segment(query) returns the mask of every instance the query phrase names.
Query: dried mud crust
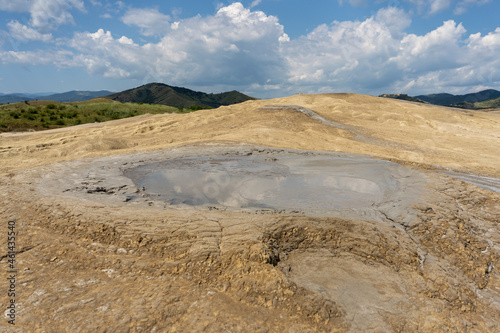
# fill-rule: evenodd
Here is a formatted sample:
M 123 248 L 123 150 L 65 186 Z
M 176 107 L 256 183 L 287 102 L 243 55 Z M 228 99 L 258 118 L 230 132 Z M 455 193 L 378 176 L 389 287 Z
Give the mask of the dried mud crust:
M 129 207 L 106 201 L 88 201 L 76 196 L 55 195 L 41 189 L 37 183 L 52 166 L 15 173 L 0 180 L 1 221 L 16 220 L 20 251 L 17 255 L 19 302 L 16 326 L 18 332 L 88 332 L 150 332 L 233 331 L 256 332 L 296 331 L 307 332 L 385 331 L 406 332 L 494 332 L 500 320 L 500 282 L 498 272 L 500 200 L 498 195 L 440 174 L 431 173 L 426 195 L 413 207 L 416 213 L 411 220 L 367 220 L 268 213 L 181 209 L 156 209 L 146 206 Z M 8 285 L 3 280 L 0 288 L 5 291 Z M 9 328 L 4 320 L 0 327 Z M 5 238 L 0 247 L 6 249 Z

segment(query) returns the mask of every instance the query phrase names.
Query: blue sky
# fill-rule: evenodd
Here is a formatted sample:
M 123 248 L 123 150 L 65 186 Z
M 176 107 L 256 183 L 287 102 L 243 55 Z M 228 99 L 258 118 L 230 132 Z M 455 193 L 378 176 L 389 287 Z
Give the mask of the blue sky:
M 241 2 L 196 0 L 145 1 L 51 0 L 0 0 L 0 93 L 61 92 L 71 90 L 103 90 L 120 91 L 151 82 L 159 82 L 209 92 L 221 92 L 235 89 L 259 98 L 280 97 L 300 93 L 351 92 L 376 95 L 383 93 L 406 93 L 412 95 L 438 92 L 461 93 L 473 92 L 488 88 L 500 89 L 500 2 L 491 0 L 250 0 Z

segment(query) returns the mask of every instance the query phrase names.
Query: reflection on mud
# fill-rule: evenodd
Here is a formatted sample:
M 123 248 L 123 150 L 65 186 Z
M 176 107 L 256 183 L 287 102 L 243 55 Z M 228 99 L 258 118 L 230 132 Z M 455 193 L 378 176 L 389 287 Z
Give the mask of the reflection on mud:
M 277 159 L 267 159 L 263 156 L 235 156 L 233 157 L 192 157 L 172 159 L 135 168 L 127 171 L 125 175 L 131 178 L 139 188 L 144 188 L 146 193 L 173 204 L 184 204 L 196 206 L 208 204 L 214 204 L 237 208 L 250 207 L 296 209 L 329 209 L 368 206 L 383 200 L 386 191 L 398 190 L 398 182 L 391 174 L 388 168 L 388 162 L 366 159 L 357 159 L 323 156 L 288 156 Z

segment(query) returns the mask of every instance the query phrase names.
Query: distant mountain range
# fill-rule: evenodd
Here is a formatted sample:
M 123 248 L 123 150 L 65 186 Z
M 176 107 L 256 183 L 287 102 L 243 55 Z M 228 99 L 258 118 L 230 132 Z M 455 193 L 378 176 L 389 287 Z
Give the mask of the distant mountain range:
M 139 87 L 115 93 L 106 90 L 98 91 L 71 91 L 63 93 L 45 95 L 41 94 L 0 94 L 0 103 L 16 103 L 25 101 L 40 100 L 46 100 L 62 102 L 73 102 L 84 101 L 100 97 L 122 102 L 169 105 L 168 106 L 188 108 L 192 107 L 201 108 L 216 108 L 220 106 L 234 104 L 255 99 L 237 91 L 233 91 L 216 94 L 209 94 L 202 92 L 194 91 L 186 88 L 171 86 L 160 83 L 151 83 Z
M 185 88 L 177 87 L 159 83 L 151 83 L 142 86 L 106 96 L 103 97 L 122 102 L 144 103 L 155 104 L 161 104 L 170 106 L 187 108 L 195 106 L 216 108 L 225 105 L 229 105 L 255 99 L 237 91 L 233 91 L 216 94 L 209 94 L 202 92 L 195 91 Z
M 500 107 L 500 91 L 489 89 L 475 93 L 471 93 L 463 95 L 456 95 L 445 93 L 421 95 L 413 97 L 403 94 L 385 94 L 378 96 L 381 97 L 392 98 L 406 100 L 416 102 L 421 102 L 444 106 L 456 107 L 468 109 L 473 109 L 496 108 Z
M 459 103 L 467 103 L 472 104 L 489 100 L 494 99 L 500 97 L 500 91 L 491 89 L 473 93 L 462 95 L 454 95 L 445 93 L 426 95 L 414 96 L 417 98 L 423 100 L 432 104 L 446 106 L 451 106 L 455 105 Z
M 39 100 L 48 100 L 62 102 L 71 102 L 84 101 L 108 95 L 114 93 L 106 90 L 101 91 L 71 91 L 63 93 L 47 93 L 46 95 L 42 93 L 38 94 L 26 94 L 22 93 L 10 94 L 0 94 L 0 103 L 6 104 L 7 103 L 14 103 L 26 101 Z
M 62 102 L 75 102 L 88 100 L 101 97 L 122 102 L 157 104 L 186 108 L 195 107 L 205 108 L 209 107 L 214 108 L 225 105 L 229 105 L 255 99 L 237 91 L 232 91 L 216 94 L 194 91 L 186 88 L 171 86 L 161 83 L 150 83 L 142 86 L 116 93 L 105 90 L 97 91 L 72 91 L 61 93 L 47 93 L 29 94 L 25 93 L 9 94 L 0 94 L 0 103 L 5 104 L 36 100 L 46 100 Z M 378 97 L 390 98 L 437 105 L 473 109 L 500 108 L 500 91 L 491 89 L 463 95 L 455 95 L 446 93 L 412 96 L 405 94 L 383 94 Z
M 424 103 L 429 103 L 425 101 L 418 98 L 412 97 L 406 94 L 383 94 L 378 97 L 397 99 L 415 102 Z

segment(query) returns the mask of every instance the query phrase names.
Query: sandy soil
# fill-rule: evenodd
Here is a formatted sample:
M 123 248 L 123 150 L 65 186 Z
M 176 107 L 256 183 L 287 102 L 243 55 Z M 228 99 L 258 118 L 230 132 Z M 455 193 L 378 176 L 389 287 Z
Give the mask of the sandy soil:
M 0 322 L 0 330 L 11 332 L 239 332 L 495 332 L 500 322 L 499 240 L 500 194 L 446 175 L 443 170 L 490 177 L 493 183 L 500 175 L 500 114 L 455 110 L 351 94 L 299 95 L 274 100 L 250 101 L 237 105 L 183 115 L 155 115 L 36 133 L 0 133 L 0 218 L 6 236 L 9 221 L 16 221 L 16 326 L 10 325 L 6 316 Z M 170 206 L 144 195 L 141 200 L 126 201 L 127 194 L 139 190 L 121 172 L 142 163 L 192 154 L 209 155 L 265 154 L 271 157 L 290 152 L 286 149 L 309 150 L 311 154 L 346 152 L 400 163 L 398 184 L 420 184 L 421 189 L 410 194 L 408 201 L 392 199 L 362 214 L 342 212 L 320 216 L 303 212 Z M 1 252 L 4 276 L 8 277 L 7 237 L 2 237 Z M 1 303 L 7 310 L 9 281 L 3 278 L 0 284 Z

